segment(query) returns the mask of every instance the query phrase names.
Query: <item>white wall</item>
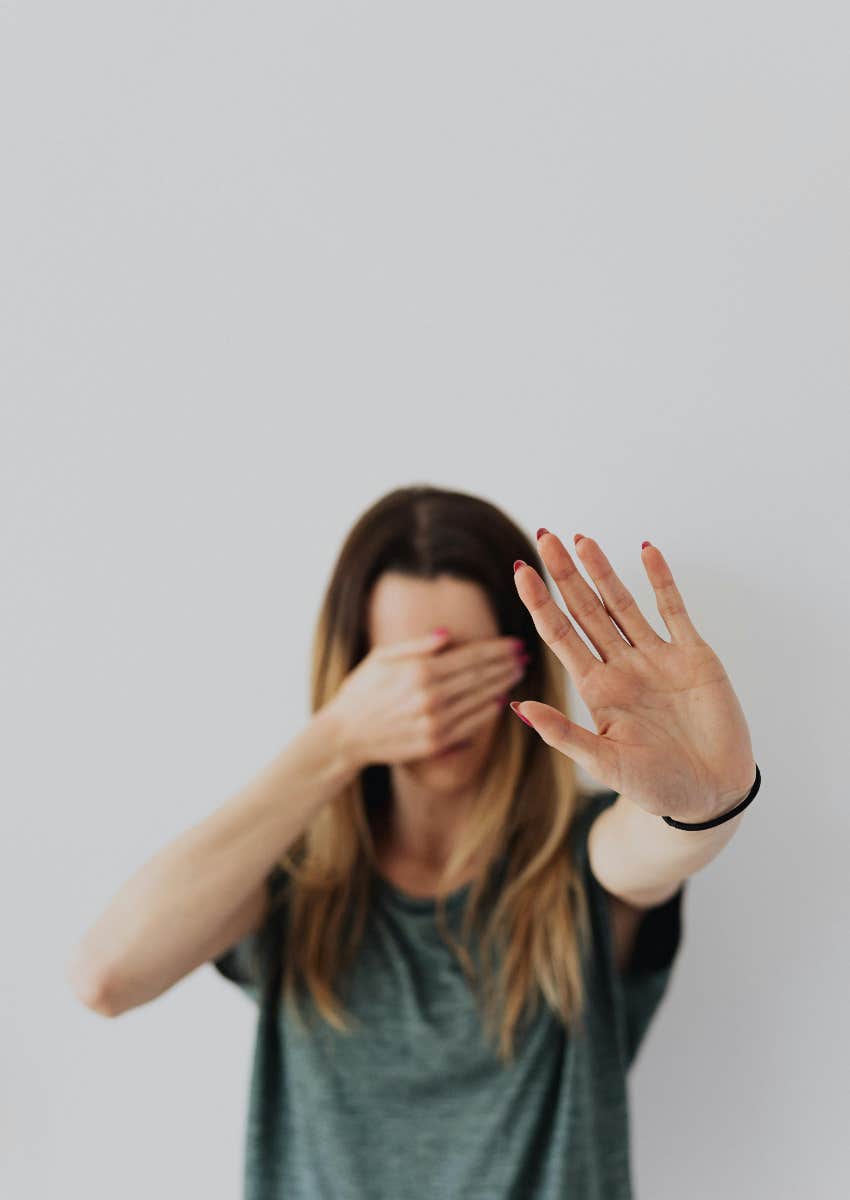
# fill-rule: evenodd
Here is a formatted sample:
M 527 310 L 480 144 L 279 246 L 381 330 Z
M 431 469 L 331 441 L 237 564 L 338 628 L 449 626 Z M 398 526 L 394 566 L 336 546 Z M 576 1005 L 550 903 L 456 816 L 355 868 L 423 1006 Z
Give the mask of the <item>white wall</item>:
M 307 718 L 307 649 L 319 598 L 343 535 L 363 508 L 393 485 L 424 480 L 482 493 L 524 524 L 597 537 L 661 634 L 664 630 L 638 552 L 647 537 L 667 554 L 696 624 L 724 661 L 749 719 L 764 784 L 732 844 L 692 882 L 678 972 L 631 1076 L 635 1177 L 640 1199 L 838 1197 L 848 1193 L 847 1120 L 847 610 L 848 182 L 847 6 L 833 3 L 579 6 L 482 3 L 27 5 L 7 0 L 0 13 L 2 445 L 3 969 L 0 993 L 0 1191 L 19 1200 L 48 1196 L 237 1196 L 254 1012 L 238 991 L 205 966 L 151 1004 L 107 1022 L 71 996 L 61 970 L 70 946 L 142 860 L 234 793 Z

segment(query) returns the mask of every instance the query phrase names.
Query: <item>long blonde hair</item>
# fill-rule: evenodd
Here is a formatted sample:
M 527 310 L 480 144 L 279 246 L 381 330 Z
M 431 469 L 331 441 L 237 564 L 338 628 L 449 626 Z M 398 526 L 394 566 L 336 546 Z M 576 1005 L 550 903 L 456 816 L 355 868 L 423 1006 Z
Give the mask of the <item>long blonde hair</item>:
M 535 1014 L 541 995 L 566 1026 L 581 1027 L 584 1000 L 581 958 L 590 935 L 586 896 L 569 846 L 570 831 L 584 796 L 576 783 L 574 762 L 553 749 L 505 708 L 466 835 L 455 844 L 437 890 L 437 925 L 457 956 L 470 986 L 474 988 L 486 1030 L 503 1062 L 511 1062 L 520 1021 Z M 368 595 L 378 576 L 388 569 L 424 579 L 446 573 L 477 583 L 487 592 L 502 634 L 523 637 L 531 655 L 520 694 L 548 703 L 568 715 L 564 668 L 537 633 L 509 573 L 517 557 L 545 572 L 535 544 L 498 508 L 477 496 L 421 484 L 395 489 L 374 503 L 357 521 L 344 541 L 323 599 L 313 643 L 311 691 L 313 713 L 330 700 L 346 676 L 369 651 L 366 618 Z M 388 766 L 373 763 L 319 812 L 279 862 L 286 873 L 287 922 L 283 958 L 283 993 L 300 1022 L 299 995 L 309 991 L 319 1015 L 340 1032 L 350 1033 L 353 1026 L 334 985 L 355 960 L 371 899 L 376 861 L 370 814 L 388 795 Z M 466 864 L 480 856 L 489 864 L 472 884 L 458 940 L 446 926 L 444 900 Z M 484 907 L 499 863 L 506 869 L 494 905 Z M 481 971 L 468 953 L 473 928 L 479 937 Z

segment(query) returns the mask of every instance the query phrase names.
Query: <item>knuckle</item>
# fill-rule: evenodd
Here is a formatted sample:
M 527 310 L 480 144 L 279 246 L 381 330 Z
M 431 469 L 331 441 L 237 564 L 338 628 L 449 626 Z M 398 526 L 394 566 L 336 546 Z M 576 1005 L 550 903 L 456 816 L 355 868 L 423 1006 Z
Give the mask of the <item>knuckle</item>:
M 548 640 L 550 645 L 554 645 L 567 639 L 573 633 L 573 628 L 570 622 L 565 619 L 563 619 L 557 623 Z
M 441 749 L 442 737 L 442 732 L 441 727 L 435 716 L 429 714 L 425 719 L 423 726 L 423 736 L 427 752 L 434 753 Z
M 432 689 L 427 689 L 423 694 L 421 702 L 421 711 L 425 714 L 428 719 L 435 719 L 440 710 L 441 703 L 437 692 Z
M 575 602 L 573 613 L 579 621 L 591 618 L 597 613 L 599 606 L 599 601 L 589 597 L 585 597 Z
M 413 665 L 413 680 L 415 685 L 421 688 L 427 686 L 431 679 L 432 675 L 430 664 L 425 661 L 420 661 Z

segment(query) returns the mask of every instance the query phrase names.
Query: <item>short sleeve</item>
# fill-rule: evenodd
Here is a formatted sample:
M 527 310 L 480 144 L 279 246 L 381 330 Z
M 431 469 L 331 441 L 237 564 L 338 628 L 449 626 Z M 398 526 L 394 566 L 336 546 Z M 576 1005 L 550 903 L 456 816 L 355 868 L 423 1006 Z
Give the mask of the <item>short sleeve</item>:
M 590 867 L 587 844 L 590 827 L 597 816 L 618 798 L 618 792 L 606 791 L 591 796 L 576 819 L 575 843 L 581 869 L 594 917 L 594 926 L 601 938 L 602 945 L 596 947 L 596 958 L 614 994 L 624 1034 L 627 1065 L 631 1065 L 668 987 L 683 938 L 683 903 L 688 880 L 684 881 L 675 894 L 663 903 L 646 910 L 638 929 L 633 955 L 627 970 L 622 973 L 615 964 L 608 892 L 595 877 Z
M 261 999 L 262 993 L 270 978 L 274 955 L 282 955 L 285 926 L 285 910 L 287 873 L 278 863 L 265 878 L 270 900 L 270 908 L 265 921 L 259 930 L 243 938 L 210 962 L 223 977 L 238 986 L 258 1004 Z

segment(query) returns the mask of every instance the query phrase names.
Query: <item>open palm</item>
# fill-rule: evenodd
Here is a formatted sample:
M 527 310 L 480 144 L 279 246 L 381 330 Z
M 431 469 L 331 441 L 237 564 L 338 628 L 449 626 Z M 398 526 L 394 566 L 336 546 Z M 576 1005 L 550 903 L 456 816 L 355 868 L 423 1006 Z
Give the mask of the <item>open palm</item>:
M 596 726 L 596 734 L 571 722 L 554 707 L 534 700 L 521 701 L 522 714 L 548 744 L 574 760 L 598 780 L 651 813 L 695 822 L 725 810 L 749 792 L 756 770 L 746 718 L 723 665 L 693 625 L 665 560 L 659 549 L 645 542 L 641 557 L 671 640 L 666 642 L 652 628 L 596 541 L 576 534 L 576 551 L 599 592 L 587 584 L 559 537 L 542 528 L 537 532 L 540 554 L 571 614 L 600 656 L 585 644 L 537 571 L 520 560 L 515 565 L 515 584 L 540 636 L 567 669 Z

